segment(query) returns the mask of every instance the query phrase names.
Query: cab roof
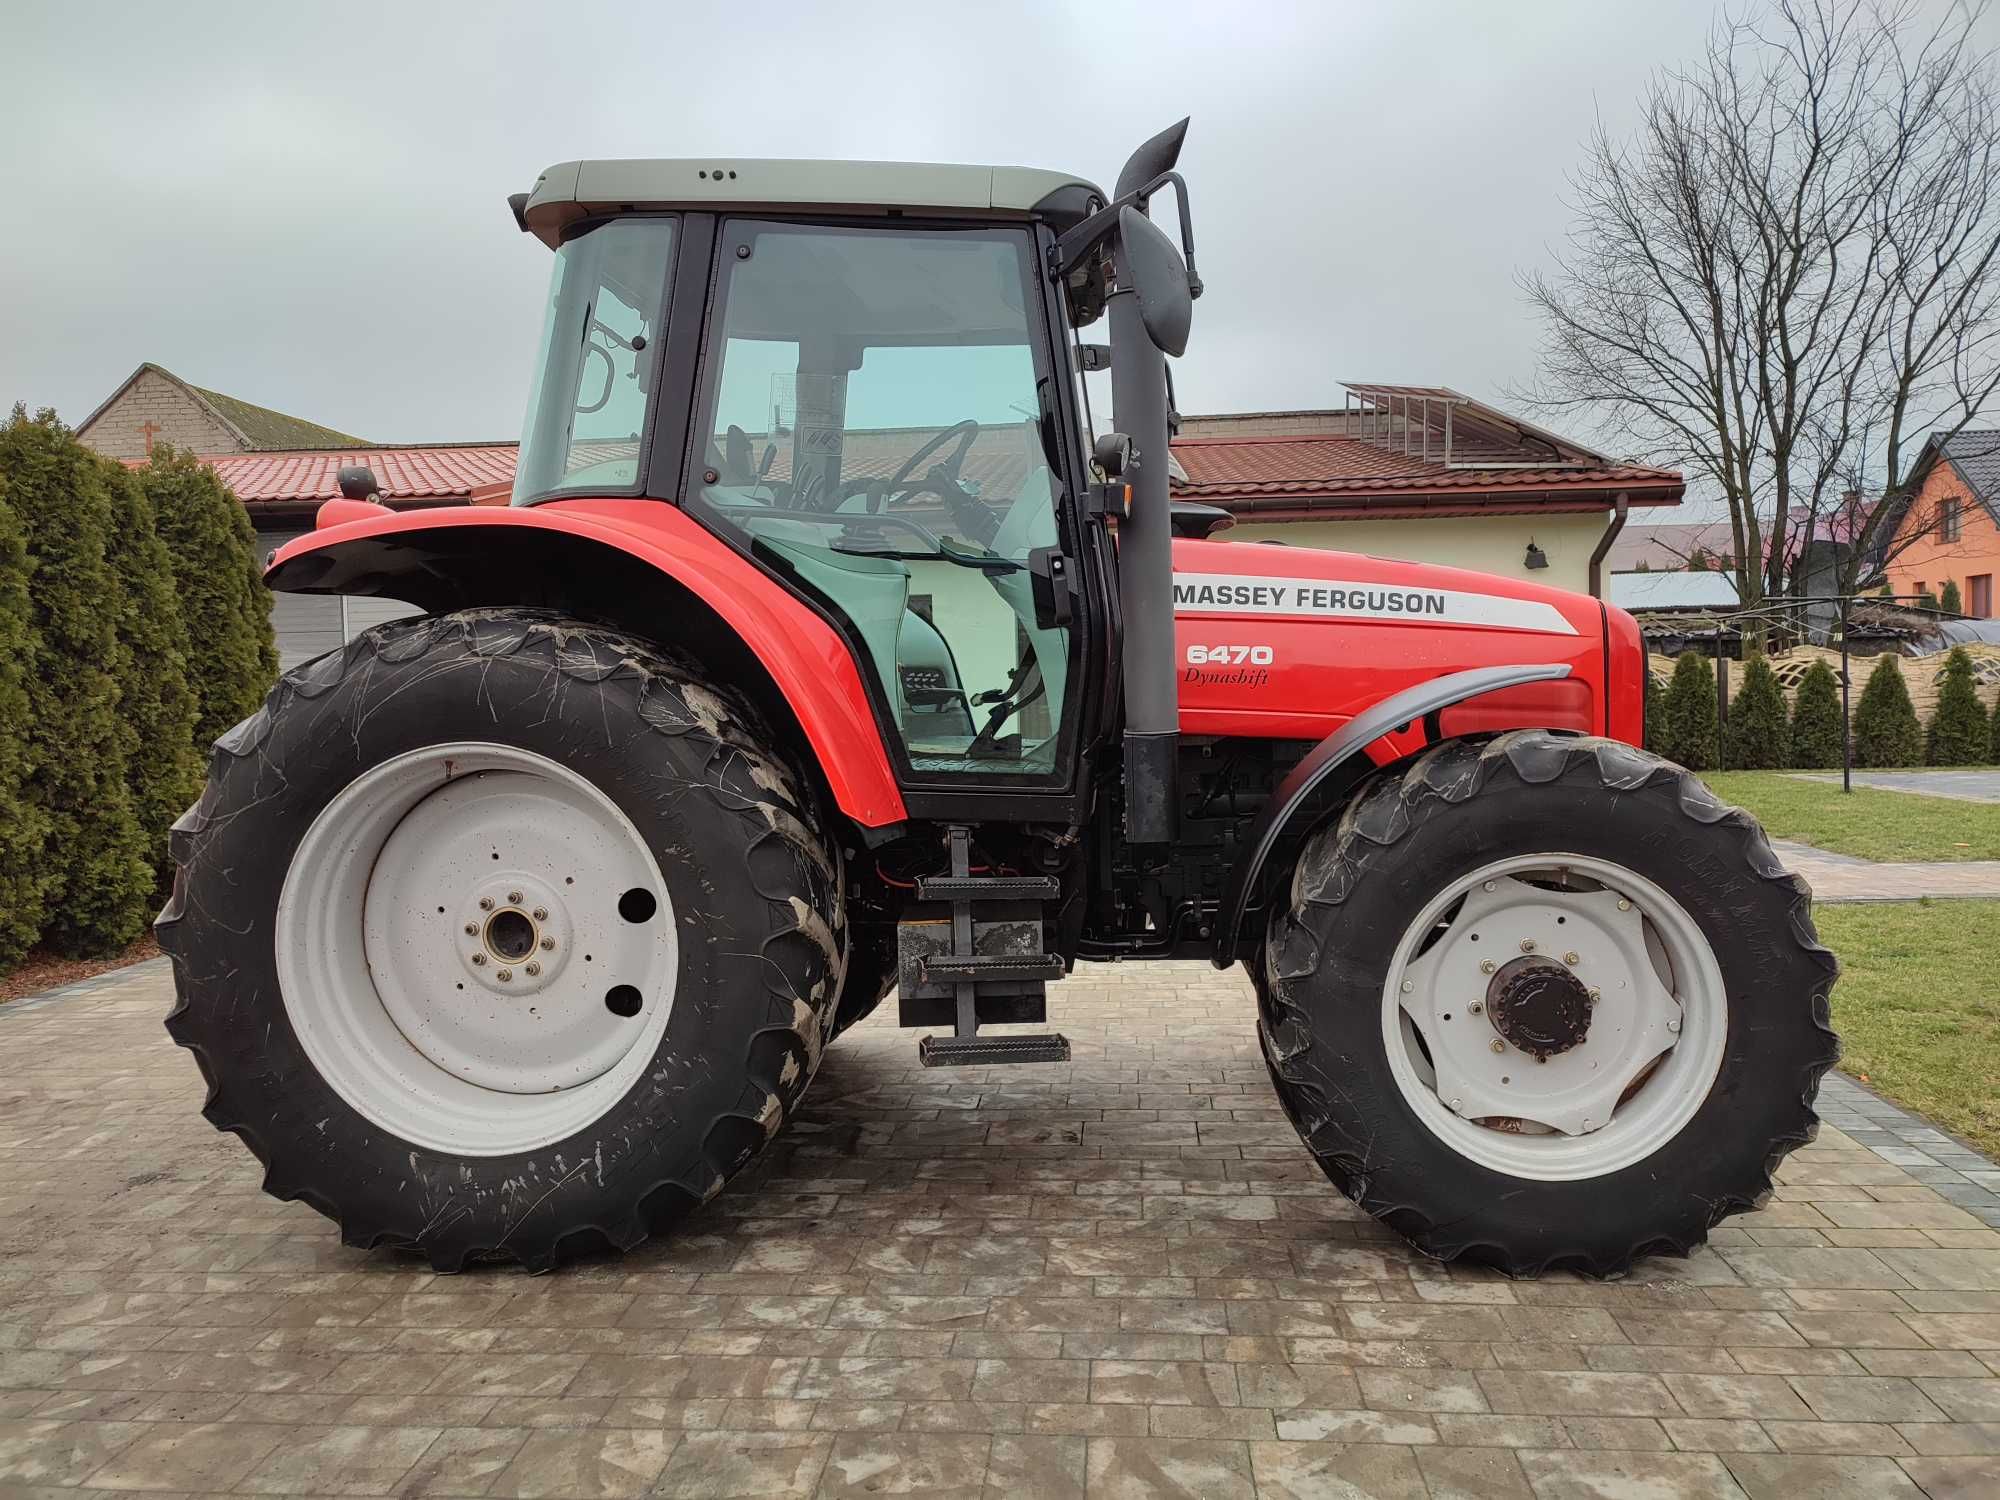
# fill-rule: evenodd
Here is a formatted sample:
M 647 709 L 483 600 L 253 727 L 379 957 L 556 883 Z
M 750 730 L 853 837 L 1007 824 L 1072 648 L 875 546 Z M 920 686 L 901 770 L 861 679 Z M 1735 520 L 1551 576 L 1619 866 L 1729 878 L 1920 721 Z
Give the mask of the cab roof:
M 524 201 L 514 200 L 520 226 L 554 248 L 571 222 L 606 214 L 661 209 L 818 209 L 863 216 L 917 210 L 978 217 L 1048 218 L 1060 232 L 1106 202 L 1104 191 L 1083 179 L 1056 171 L 1022 167 L 862 161 L 703 158 L 560 162 L 544 171 Z

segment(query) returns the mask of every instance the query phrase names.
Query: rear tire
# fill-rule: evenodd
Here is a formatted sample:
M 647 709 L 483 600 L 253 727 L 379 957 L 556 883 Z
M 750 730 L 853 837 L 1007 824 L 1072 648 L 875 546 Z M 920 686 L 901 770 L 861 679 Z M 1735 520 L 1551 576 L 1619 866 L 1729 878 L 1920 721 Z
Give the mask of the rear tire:
M 747 705 L 639 640 L 538 610 L 478 610 L 391 623 L 285 676 L 258 713 L 217 741 L 206 790 L 174 831 L 175 891 L 156 927 L 173 961 L 179 1000 L 166 1025 L 208 1080 L 207 1119 L 250 1146 L 275 1197 L 304 1200 L 337 1223 L 346 1244 L 419 1249 L 443 1272 L 480 1259 L 514 1259 L 537 1271 L 594 1248 L 630 1248 L 711 1197 L 781 1129 L 818 1067 L 844 965 L 843 888 L 807 784 L 774 749 Z
M 1692 774 L 1623 743 L 1524 731 L 1482 743 L 1451 742 L 1372 782 L 1299 855 L 1287 905 L 1268 932 L 1259 1000 L 1261 1045 L 1283 1106 L 1327 1175 L 1353 1200 L 1437 1259 L 1470 1258 L 1522 1276 L 1560 1267 L 1609 1276 L 1651 1252 L 1686 1255 L 1721 1218 L 1762 1204 L 1782 1156 L 1814 1137 L 1817 1082 L 1839 1054 L 1827 1003 L 1838 966 L 1816 938 L 1806 883 L 1783 869 L 1755 821 L 1718 801 Z

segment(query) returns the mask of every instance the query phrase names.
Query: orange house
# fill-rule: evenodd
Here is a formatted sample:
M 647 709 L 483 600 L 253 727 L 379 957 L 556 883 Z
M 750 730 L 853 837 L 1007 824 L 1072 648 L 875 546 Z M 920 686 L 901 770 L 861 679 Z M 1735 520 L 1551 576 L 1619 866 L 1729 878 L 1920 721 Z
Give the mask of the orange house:
M 1912 490 L 1885 531 L 1881 554 L 1889 583 L 1897 595 L 1942 594 L 1946 582 L 1957 582 L 1964 615 L 1979 618 L 1995 617 L 1995 579 L 2000 576 L 2000 430 L 1960 431 L 1945 440 L 1930 439 L 1912 472 Z

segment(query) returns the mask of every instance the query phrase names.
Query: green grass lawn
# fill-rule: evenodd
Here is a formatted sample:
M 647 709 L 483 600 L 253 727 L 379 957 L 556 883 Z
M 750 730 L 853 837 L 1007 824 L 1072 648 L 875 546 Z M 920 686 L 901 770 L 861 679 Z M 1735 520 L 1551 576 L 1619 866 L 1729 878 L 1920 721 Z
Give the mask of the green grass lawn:
M 1783 772 L 1712 772 L 1703 778 L 1723 799 L 1745 807 L 1762 822 L 1768 833 L 1831 851 L 1884 861 L 1951 861 L 2000 859 L 2000 805 L 1858 787 L 1846 794 L 1835 784 L 1799 779 Z
M 1822 939 L 1840 959 L 1844 971 L 1833 993 L 1833 1021 L 1843 1040 L 1842 1069 L 1893 1100 L 1924 1115 L 1994 1157 L 2000 1155 L 2000 962 L 2000 901 L 1947 901 L 1820 906 L 1814 914 Z

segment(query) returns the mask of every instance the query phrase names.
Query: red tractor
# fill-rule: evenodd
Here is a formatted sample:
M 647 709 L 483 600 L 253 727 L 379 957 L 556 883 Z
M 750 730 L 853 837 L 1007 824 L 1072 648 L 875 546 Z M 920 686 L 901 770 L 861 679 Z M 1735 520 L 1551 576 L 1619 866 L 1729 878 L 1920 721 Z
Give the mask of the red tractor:
M 180 994 L 168 1025 L 208 1080 L 207 1117 L 259 1156 L 268 1192 L 318 1207 L 353 1245 L 417 1248 L 440 1270 L 501 1257 L 541 1270 L 581 1251 L 631 1247 L 716 1195 L 795 1112 L 828 1043 L 894 991 L 928 1065 L 1062 1060 L 1062 1036 L 981 1029 L 1044 1022 L 1046 986 L 1079 959 L 1170 958 L 1247 966 L 1264 1054 L 1284 1108 L 1335 1185 L 1431 1256 L 1607 1274 L 1652 1251 L 1687 1252 L 1718 1220 L 1762 1201 L 1777 1160 L 1813 1135 L 1816 1082 L 1838 1053 L 1827 1006 L 1836 963 L 1816 939 L 1808 895 L 1748 816 L 1642 749 L 1644 649 L 1632 619 L 1588 596 L 1441 567 L 1206 538 L 1226 516 L 1168 502 L 1169 378 L 1199 292 L 1178 159 L 1185 121 L 1135 152 L 1110 195 L 1069 175 L 1018 168 L 739 160 L 566 162 L 511 202 L 519 225 L 555 251 L 553 284 L 512 505 L 390 513 L 360 470 L 268 572 L 276 590 L 387 596 L 423 609 L 292 671 L 215 749 L 207 789 L 173 835 L 179 877 L 159 926 Z M 1117 431 L 1093 439 L 1081 372 L 1109 368 Z M 1177 235 L 1147 211 L 1171 184 Z

